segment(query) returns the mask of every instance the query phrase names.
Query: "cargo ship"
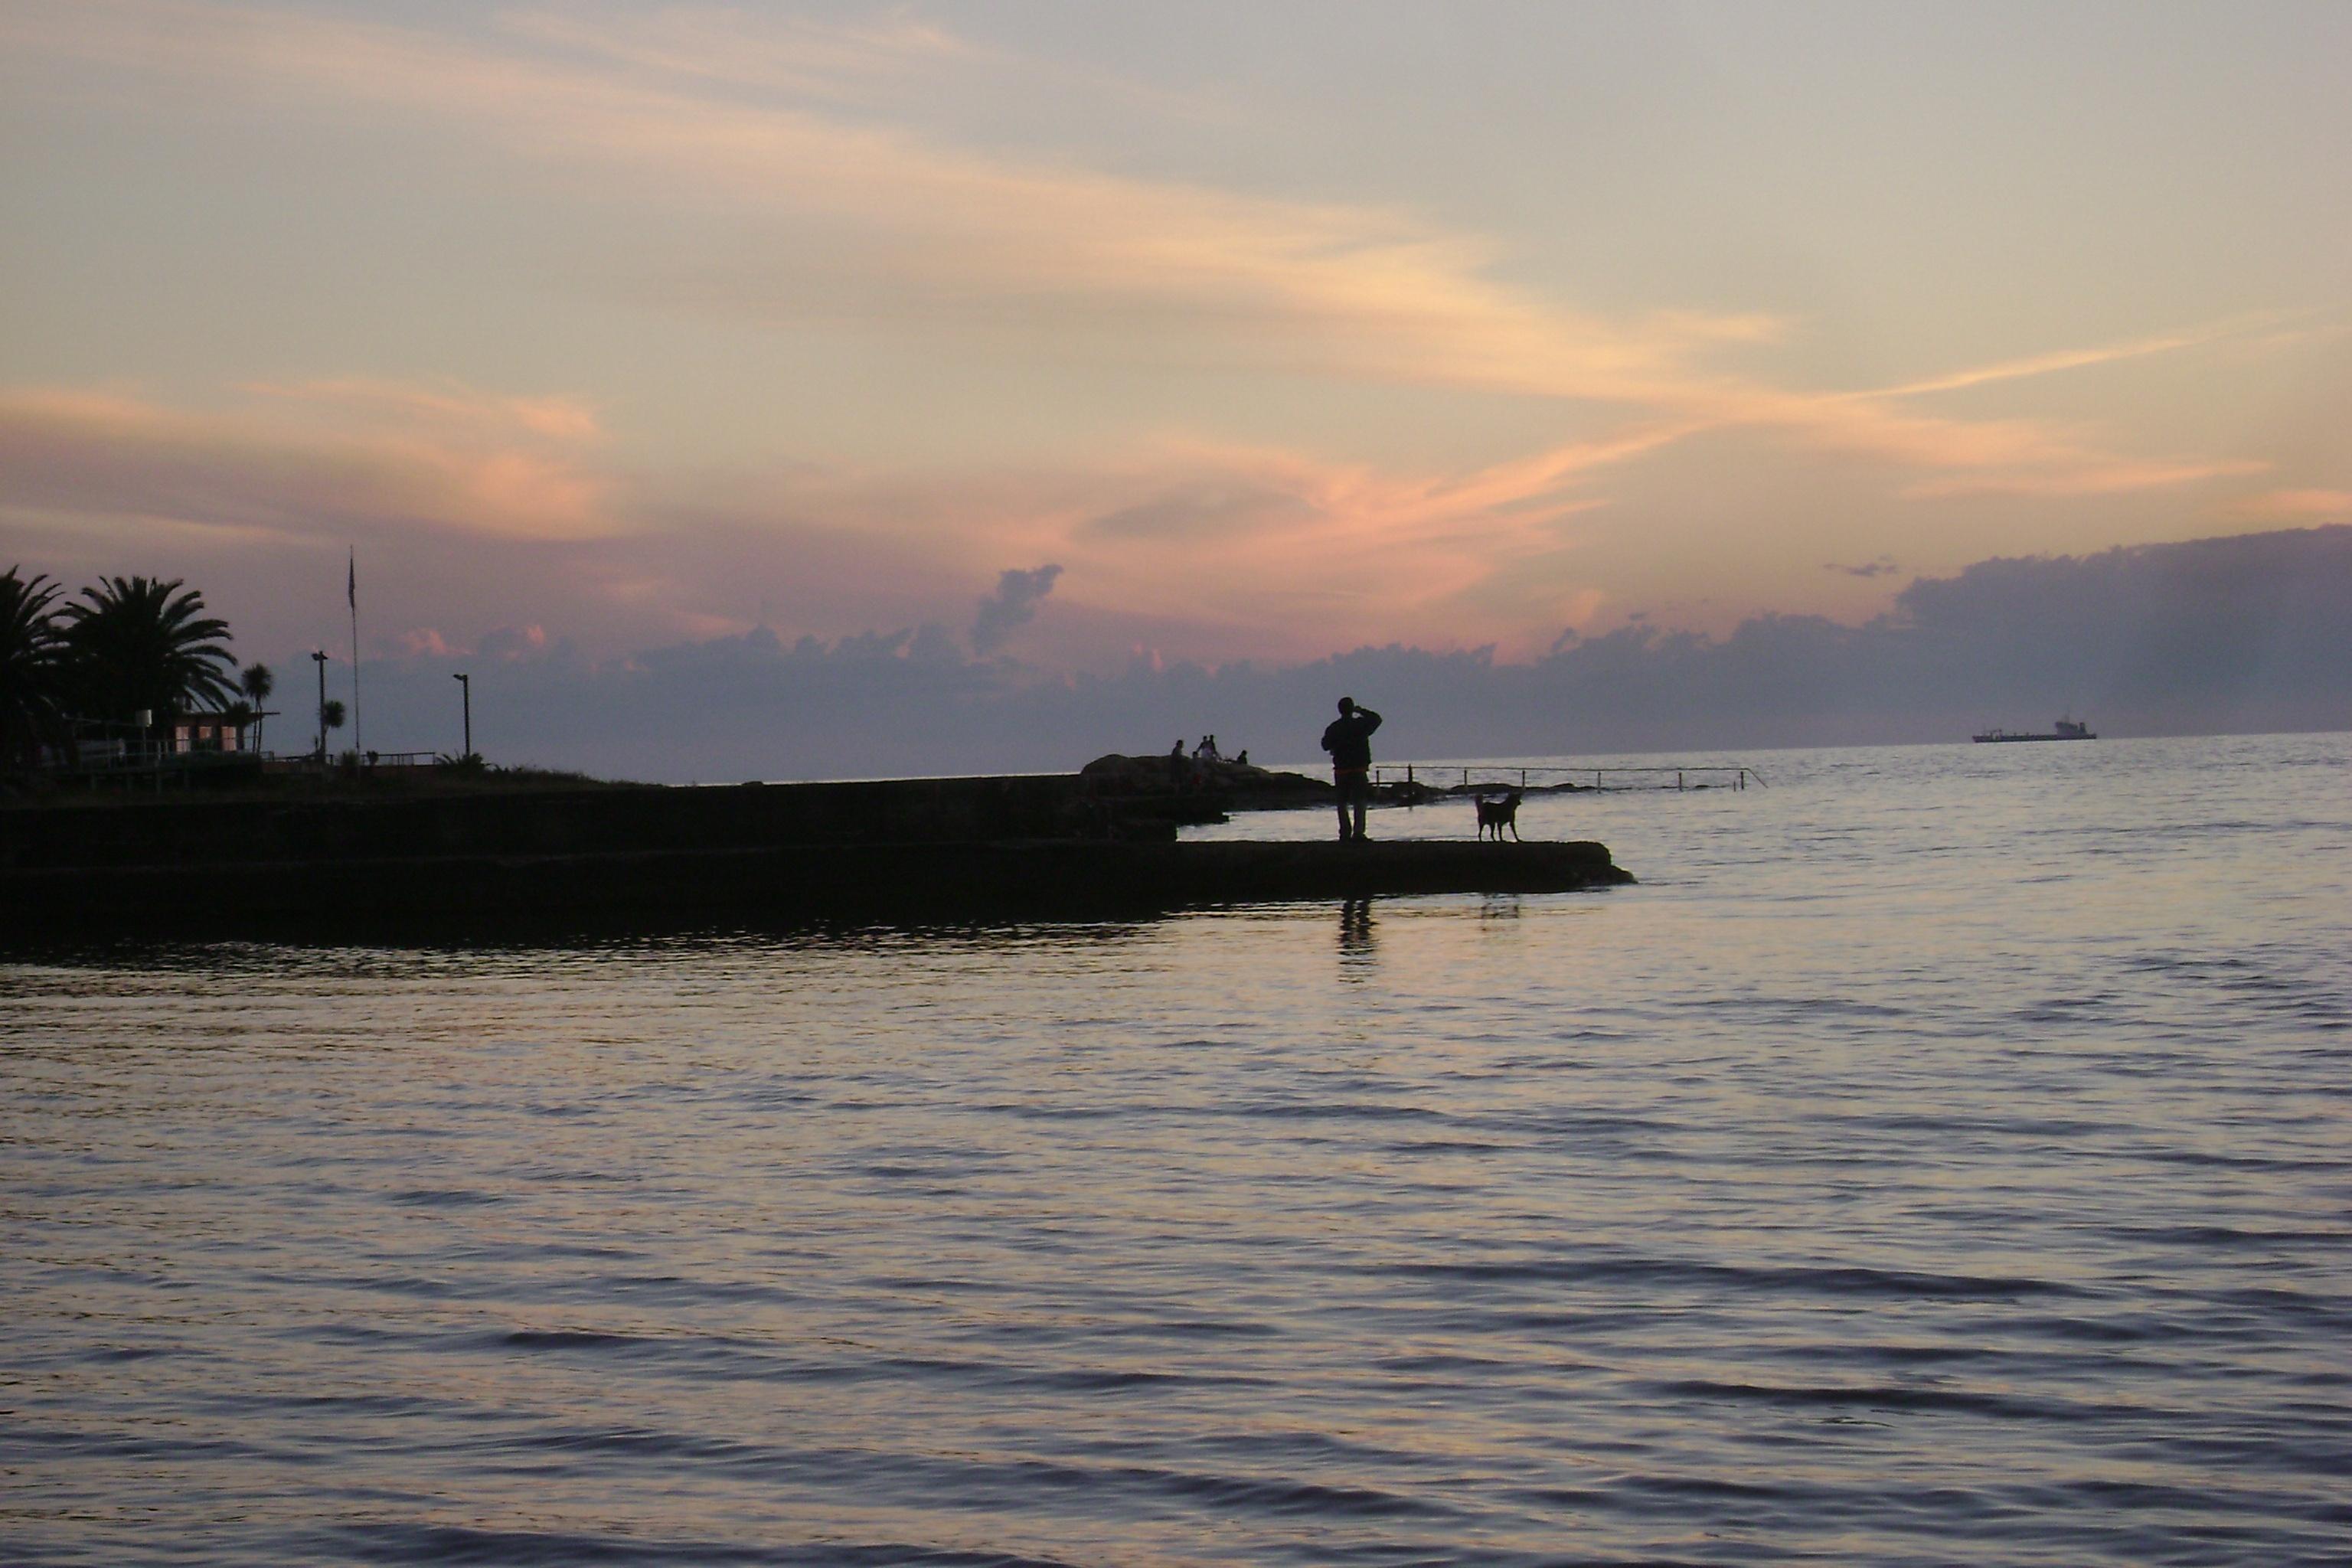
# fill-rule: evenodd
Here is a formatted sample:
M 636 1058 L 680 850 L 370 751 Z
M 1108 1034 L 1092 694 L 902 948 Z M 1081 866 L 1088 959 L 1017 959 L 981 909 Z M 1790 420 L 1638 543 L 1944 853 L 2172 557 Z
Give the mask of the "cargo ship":
M 1997 728 L 1975 734 L 1972 738 L 1975 742 L 1983 743 L 2096 740 L 2096 736 L 2087 724 L 2065 718 L 2056 720 L 2052 732 L 2018 733 L 2011 732 Z

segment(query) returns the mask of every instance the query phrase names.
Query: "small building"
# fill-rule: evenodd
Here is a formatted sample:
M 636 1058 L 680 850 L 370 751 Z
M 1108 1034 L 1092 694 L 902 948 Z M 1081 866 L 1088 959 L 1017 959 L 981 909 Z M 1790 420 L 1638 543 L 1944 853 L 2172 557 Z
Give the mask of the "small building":
M 173 754 L 247 752 L 254 750 L 249 732 L 255 721 L 254 716 L 226 713 L 196 713 L 179 716 L 173 722 L 170 750 Z

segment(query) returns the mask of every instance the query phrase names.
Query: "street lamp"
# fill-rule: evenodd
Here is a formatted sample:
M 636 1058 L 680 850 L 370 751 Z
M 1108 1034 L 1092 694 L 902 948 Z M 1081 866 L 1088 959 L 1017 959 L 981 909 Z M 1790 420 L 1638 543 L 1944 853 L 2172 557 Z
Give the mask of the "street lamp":
M 455 673 L 452 678 L 461 684 L 464 721 L 464 749 L 461 754 L 461 760 L 469 760 L 473 754 L 470 737 L 470 676 L 466 673 Z
M 317 755 L 320 764 L 324 763 L 326 757 L 326 717 L 325 665 L 330 657 L 320 649 L 310 656 L 317 666 L 319 689 Z

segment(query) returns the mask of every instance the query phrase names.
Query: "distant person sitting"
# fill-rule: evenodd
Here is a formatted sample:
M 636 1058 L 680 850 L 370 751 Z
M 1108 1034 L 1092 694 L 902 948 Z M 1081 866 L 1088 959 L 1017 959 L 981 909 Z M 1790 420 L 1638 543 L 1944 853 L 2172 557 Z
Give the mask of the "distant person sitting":
M 1352 698 L 1343 697 L 1338 700 L 1339 718 L 1328 726 L 1321 738 L 1321 747 L 1331 755 L 1341 841 L 1365 841 L 1365 812 L 1370 795 L 1370 736 L 1383 722 L 1380 713 L 1358 705 Z
M 1249 756 L 1247 748 L 1244 748 L 1237 755 L 1234 761 L 1237 766 L 1249 766 Z

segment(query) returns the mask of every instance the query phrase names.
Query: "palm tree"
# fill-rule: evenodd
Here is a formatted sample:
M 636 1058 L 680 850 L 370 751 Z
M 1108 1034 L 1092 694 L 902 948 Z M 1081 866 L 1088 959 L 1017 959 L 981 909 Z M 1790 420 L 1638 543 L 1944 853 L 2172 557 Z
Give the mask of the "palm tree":
M 347 713 L 345 705 L 340 699 L 331 699 L 321 706 L 320 714 L 320 755 L 322 760 L 328 755 L 325 743 L 327 732 L 341 728 L 346 721 Z
M 240 688 L 253 712 L 255 724 L 255 749 L 260 751 L 265 715 L 262 710 L 274 690 L 274 673 L 264 664 L 257 662 L 244 668 L 240 677 Z
M 61 636 L 53 605 L 59 589 L 42 574 L 26 578 L 13 566 L 0 577 L 0 763 L 31 763 L 42 742 L 63 741 L 65 727 L 59 705 L 62 693 Z
M 67 650 L 81 699 L 91 715 L 122 721 L 145 710 L 153 727 L 167 725 L 173 714 L 202 708 L 223 709 L 233 697 L 234 661 L 226 644 L 229 634 L 226 622 L 205 616 L 201 594 L 184 588 L 182 579 L 106 578 L 63 608 Z

